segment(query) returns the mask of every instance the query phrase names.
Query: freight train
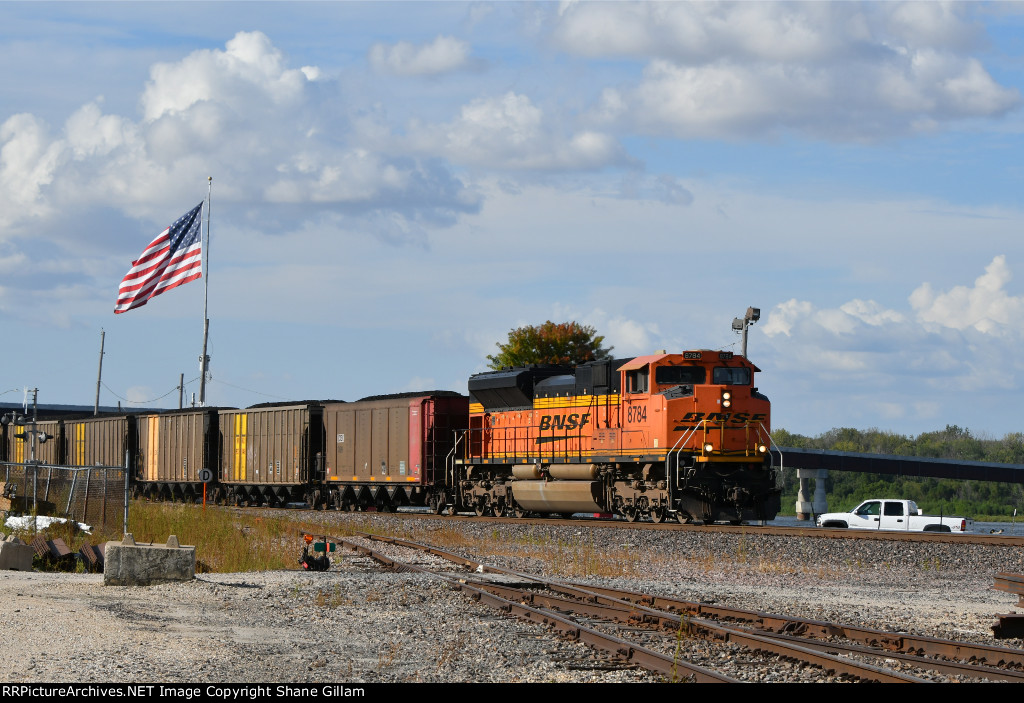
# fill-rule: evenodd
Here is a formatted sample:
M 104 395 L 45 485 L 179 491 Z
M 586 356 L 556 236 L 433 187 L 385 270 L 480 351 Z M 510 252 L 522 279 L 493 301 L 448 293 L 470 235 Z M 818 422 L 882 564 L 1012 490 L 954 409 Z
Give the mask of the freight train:
M 35 459 L 50 464 L 128 466 L 133 496 L 190 502 L 204 500 L 233 505 L 283 505 L 301 501 L 314 508 L 389 511 L 400 506 L 425 506 L 439 514 L 503 515 L 599 513 L 634 520 L 695 522 L 771 520 L 780 508 L 779 476 L 770 451 L 770 402 L 753 384 L 758 367 L 732 352 L 695 350 L 565 366 L 537 365 L 476 374 L 468 380 L 469 397 L 446 390 L 371 397 L 354 402 L 314 401 L 256 405 L 245 409 L 209 408 L 40 421 L 51 441 L 35 447 Z M 8 462 L 28 461 L 28 444 L 6 427 L 2 445 Z

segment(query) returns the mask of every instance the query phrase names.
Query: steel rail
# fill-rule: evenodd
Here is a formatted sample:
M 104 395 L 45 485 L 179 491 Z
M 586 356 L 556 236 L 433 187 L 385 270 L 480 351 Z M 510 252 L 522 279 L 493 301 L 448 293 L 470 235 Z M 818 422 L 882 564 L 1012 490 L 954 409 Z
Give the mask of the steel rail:
M 599 602 L 604 598 L 606 604 L 636 604 L 649 608 L 648 616 L 654 618 L 659 611 L 679 612 L 691 617 L 704 615 L 720 621 L 733 621 L 753 624 L 767 633 L 785 633 L 830 638 L 841 638 L 894 653 L 901 653 L 919 657 L 922 664 L 936 661 L 923 655 L 940 656 L 970 664 L 981 664 L 997 672 L 999 667 L 1024 669 L 1024 650 L 970 643 L 815 620 L 705 604 L 685 600 L 590 585 L 582 587 L 493 566 L 424 544 L 402 539 L 359 533 L 363 537 L 424 551 L 476 570 L 495 572 L 530 580 L 543 585 L 553 591 Z
M 994 589 L 1017 594 L 1024 596 L 1024 574 L 1018 574 L 1006 572 L 998 572 L 994 578 Z
M 722 620 L 750 623 L 766 631 L 804 635 L 811 634 L 821 638 L 838 637 L 895 652 L 917 655 L 942 656 L 968 662 L 976 662 L 991 666 L 1009 667 L 1024 671 L 1024 651 L 1010 648 L 941 639 L 902 632 L 889 632 L 870 628 L 712 605 L 672 598 L 597 586 L 588 586 L 589 590 L 611 598 L 647 605 L 651 607 L 686 613 L 692 616 L 703 615 Z
M 917 668 L 937 671 L 941 673 L 1015 683 L 1024 683 L 1024 672 L 1014 670 L 997 668 L 985 665 L 928 658 L 912 654 L 882 651 L 870 647 L 810 639 L 782 633 L 764 633 L 770 637 L 799 642 L 803 646 L 829 652 L 843 652 L 847 654 L 897 660 Z
M 473 599 L 525 620 L 551 627 L 563 636 L 586 644 L 592 648 L 609 653 L 647 670 L 664 675 L 674 681 L 679 680 L 681 670 L 684 678 L 700 683 L 739 683 L 740 681 L 711 670 L 663 654 L 579 624 L 567 617 L 512 601 L 490 593 L 455 577 L 394 559 L 369 548 L 346 539 L 336 540 L 347 549 L 370 557 L 392 568 L 425 574 L 444 579 L 454 587 L 467 593 Z
M 736 643 L 755 651 L 767 652 L 811 664 L 827 670 L 875 681 L 891 683 L 900 682 L 924 682 L 918 678 L 857 662 L 809 648 L 719 624 L 708 620 L 688 619 L 685 624 L 686 631 L 698 634 L 705 639 Z M 492 566 L 456 555 L 458 562 L 480 571 L 490 571 L 528 580 L 563 593 L 573 595 L 583 601 L 590 600 L 601 610 L 591 609 L 587 613 L 601 617 L 614 617 L 616 607 L 630 609 L 629 619 L 656 624 L 667 629 L 678 629 L 684 627 L 684 620 L 680 616 L 596 593 L 588 588 L 570 585 L 539 577 Z M 445 557 L 450 553 L 424 544 L 402 539 L 359 533 L 360 537 L 414 549 Z M 507 594 L 519 600 L 529 598 L 521 589 L 514 589 Z M 473 585 L 474 590 L 489 589 L 499 590 L 505 587 L 477 583 Z M 609 611 L 603 608 L 613 606 Z
M 658 523 L 639 521 L 635 522 L 606 518 L 568 520 L 564 519 L 500 517 L 463 514 L 441 516 L 423 513 L 390 513 L 401 518 L 475 521 L 484 522 L 507 522 L 515 524 L 548 525 L 584 524 L 602 529 L 642 529 L 734 533 L 749 535 L 762 535 L 824 539 L 915 542 L 1012 547 L 1024 547 L 1024 536 L 973 533 L 905 532 L 892 530 L 827 528 L 814 526 L 794 527 L 769 525 L 691 524 L 680 524 L 673 522 Z
M 507 598 L 582 615 L 614 620 L 618 622 L 653 624 L 663 630 L 683 632 L 708 640 L 742 645 L 751 650 L 797 660 L 833 672 L 845 674 L 862 679 L 887 683 L 926 682 L 919 678 L 835 656 L 837 651 L 881 657 L 896 658 L 889 654 L 862 648 L 827 646 L 823 643 L 790 636 L 772 635 L 723 625 L 704 619 L 693 619 L 625 603 L 600 604 L 572 599 L 495 584 L 476 584 L 481 588 Z M 963 665 L 954 673 L 964 673 L 961 669 L 967 665 Z M 905 659 L 914 660 L 908 654 Z M 586 589 L 580 592 L 586 596 Z

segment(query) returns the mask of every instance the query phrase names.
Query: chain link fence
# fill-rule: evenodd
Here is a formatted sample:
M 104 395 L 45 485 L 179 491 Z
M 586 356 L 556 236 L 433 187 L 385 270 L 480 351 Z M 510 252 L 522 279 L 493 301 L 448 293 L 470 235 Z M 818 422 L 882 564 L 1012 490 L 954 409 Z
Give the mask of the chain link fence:
M 12 463 L 0 462 L 0 477 L 4 478 L 0 491 L 0 513 L 61 517 L 88 525 L 93 532 L 100 531 L 118 534 L 127 530 L 128 510 L 128 471 L 123 467 L 100 466 L 82 467 L 58 466 L 40 463 Z

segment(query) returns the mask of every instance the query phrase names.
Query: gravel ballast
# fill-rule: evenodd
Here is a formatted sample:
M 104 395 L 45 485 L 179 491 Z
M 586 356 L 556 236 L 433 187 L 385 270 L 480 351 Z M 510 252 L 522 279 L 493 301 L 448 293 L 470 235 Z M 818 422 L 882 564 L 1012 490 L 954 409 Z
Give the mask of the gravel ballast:
M 660 680 L 656 675 L 615 666 L 582 645 L 559 640 L 542 627 L 517 620 L 471 600 L 436 578 L 386 571 L 365 557 L 345 553 L 335 556 L 329 572 L 282 571 L 236 574 L 200 574 L 191 582 L 141 587 L 103 586 L 101 575 L 0 571 L 0 618 L 5 636 L 0 661 L 7 682 L 329 683 L 422 682 L 640 682 Z M 1017 610 L 1017 596 L 991 589 L 995 572 L 1024 573 L 1024 549 L 936 542 L 859 541 L 713 532 L 614 529 L 572 521 L 563 526 L 415 520 L 390 515 L 324 515 L 327 534 L 339 534 L 345 520 L 360 529 L 394 532 L 522 572 L 550 575 L 554 559 L 558 577 L 737 607 L 1009 647 L 1022 647 L 1022 640 L 993 640 L 991 628 L 997 615 Z M 442 544 L 456 533 L 466 538 L 467 548 Z M 622 561 L 622 569 L 607 564 Z

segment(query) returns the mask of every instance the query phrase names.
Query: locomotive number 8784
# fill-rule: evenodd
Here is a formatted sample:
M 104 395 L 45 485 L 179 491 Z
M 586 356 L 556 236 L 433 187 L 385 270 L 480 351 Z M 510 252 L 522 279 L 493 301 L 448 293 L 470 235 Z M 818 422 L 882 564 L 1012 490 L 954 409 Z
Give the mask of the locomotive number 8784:
M 477 374 L 469 379 L 470 413 L 464 458 L 455 463 L 453 479 L 464 507 L 475 509 L 477 513 L 520 515 L 530 512 L 562 514 L 581 512 L 614 513 L 631 520 L 730 521 L 772 519 L 780 508 L 780 492 L 770 456 L 770 402 L 753 384 L 756 365 L 730 352 L 698 350 L 674 354 L 661 353 L 629 359 L 592 362 L 575 367 L 535 366 Z

